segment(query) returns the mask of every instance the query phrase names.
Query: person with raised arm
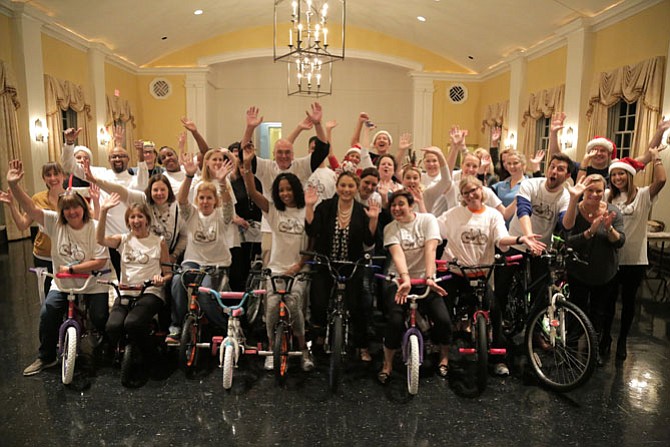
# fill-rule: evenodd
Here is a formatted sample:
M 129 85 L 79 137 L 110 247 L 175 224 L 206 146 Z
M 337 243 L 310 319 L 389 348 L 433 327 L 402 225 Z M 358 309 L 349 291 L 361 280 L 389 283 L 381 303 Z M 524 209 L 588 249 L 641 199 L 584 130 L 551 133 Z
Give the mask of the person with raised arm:
M 121 201 L 119 194 L 113 193 L 102 202 L 96 237 L 98 244 L 116 249 L 122 254 L 121 273 L 120 283 L 127 285 L 140 285 L 148 279 L 154 283 L 144 291 L 132 308 L 128 304 L 124 304 L 121 297 L 117 297 L 110 312 L 106 327 L 111 345 L 115 346 L 125 332 L 130 340 L 136 342 L 141 351 L 144 365 L 158 366 L 158 353 L 150 338 L 151 322 L 154 315 L 158 313 L 165 304 L 166 299 L 164 290 L 162 286 L 170 281 L 172 274 L 169 265 L 168 247 L 164 239 L 151 231 L 151 214 L 147 205 L 142 203 L 133 203 L 128 206 L 126 213 L 126 224 L 130 232 L 106 237 L 104 229 L 108 210 L 118 205 Z M 139 296 L 140 291 L 126 290 L 123 295 Z
M 85 199 L 77 192 L 70 191 L 59 196 L 56 212 L 38 208 L 18 183 L 24 176 L 22 161 L 11 160 L 7 174 L 7 181 L 14 197 L 30 218 L 39 224 L 51 239 L 52 270 L 57 273 L 89 273 L 102 270 L 108 265 L 109 256 L 107 250 L 96 243 L 96 223 L 91 217 L 90 211 Z M 40 312 L 39 336 L 40 344 L 38 358 L 22 372 L 24 376 L 34 375 L 58 363 L 57 348 L 59 335 L 58 330 L 68 305 L 67 294 L 59 289 L 57 282 L 53 281 Z M 108 298 L 107 287 L 93 282 L 82 293 L 89 301 L 89 312 L 93 325 L 100 334 L 104 334 L 105 326 L 108 316 Z M 66 278 L 59 281 L 63 288 L 82 288 L 86 280 L 77 278 Z
M 225 235 L 226 228 L 232 223 L 233 209 L 230 193 L 226 179 L 232 168 L 232 164 L 227 161 L 214 174 L 215 183 L 206 181 L 200 183 L 195 192 L 195 205 L 189 201 L 189 190 L 198 168 L 192 154 L 182 154 L 181 159 L 185 174 L 185 179 L 180 188 L 177 197 L 177 203 L 187 232 L 187 242 L 181 267 L 185 269 L 196 269 L 202 266 L 213 266 L 218 268 L 216 274 L 206 274 L 201 286 L 218 289 L 224 276 L 221 269 L 227 269 L 232 261 L 229 247 Z M 171 343 L 179 340 L 182 324 L 187 311 L 188 297 L 181 279 L 181 275 L 177 274 L 171 280 L 171 292 L 173 301 L 171 331 L 166 340 Z M 199 304 L 210 322 L 215 324 L 219 329 L 227 328 L 227 320 L 221 311 L 220 307 L 207 296 L 200 296 Z

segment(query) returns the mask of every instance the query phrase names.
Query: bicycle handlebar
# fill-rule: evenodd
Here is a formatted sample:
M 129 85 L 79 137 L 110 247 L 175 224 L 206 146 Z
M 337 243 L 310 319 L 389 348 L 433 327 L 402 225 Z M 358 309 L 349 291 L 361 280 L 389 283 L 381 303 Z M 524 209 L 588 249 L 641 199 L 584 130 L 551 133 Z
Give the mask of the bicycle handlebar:
M 250 295 L 263 295 L 268 292 L 264 289 L 259 289 L 243 292 L 219 292 L 213 289 L 202 286 L 198 288 L 199 292 L 212 295 L 225 313 L 235 316 L 240 316 L 244 313 L 238 313 L 234 311 L 242 309 L 247 299 Z M 232 306 L 228 306 L 223 303 L 222 299 L 241 299 L 239 304 Z
M 336 261 L 332 260 L 327 256 L 315 252 L 307 251 L 301 251 L 300 254 L 304 256 L 310 256 L 315 259 L 306 262 L 311 265 L 323 265 L 327 267 L 332 278 L 337 282 L 346 282 L 353 278 L 358 270 L 359 267 L 373 268 L 380 268 L 380 267 L 371 263 L 374 260 L 385 260 L 386 258 L 382 256 L 373 256 L 366 254 L 360 259 L 356 261 Z M 353 266 L 352 272 L 348 275 L 342 275 L 338 269 L 345 266 Z

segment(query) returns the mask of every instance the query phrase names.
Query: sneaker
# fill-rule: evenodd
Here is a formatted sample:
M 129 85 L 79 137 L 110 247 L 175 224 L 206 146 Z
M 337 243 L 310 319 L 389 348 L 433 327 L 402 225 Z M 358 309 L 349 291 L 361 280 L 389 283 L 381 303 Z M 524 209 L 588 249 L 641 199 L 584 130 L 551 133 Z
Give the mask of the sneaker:
M 271 371 L 274 369 L 274 365 L 273 356 L 266 356 L 265 358 L 264 365 L 264 369 L 267 371 Z
M 301 363 L 301 367 L 303 371 L 308 372 L 313 370 L 315 365 L 310 353 L 309 350 L 303 350 L 302 352 Z
M 166 344 L 171 345 L 175 345 L 180 343 L 181 333 L 181 327 L 171 326 L 169 328 L 169 334 L 167 335 L 165 340 Z
M 494 373 L 498 376 L 505 377 L 503 376 L 508 376 L 510 373 L 508 368 L 506 364 L 502 363 L 497 363 L 494 367 Z
M 58 364 L 58 360 L 57 358 L 51 362 L 47 362 L 39 358 L 30 365 L 24 369 L 23 374 L 25 376 L 31 376 L 39 373 L 44 369 L 52 367 Z

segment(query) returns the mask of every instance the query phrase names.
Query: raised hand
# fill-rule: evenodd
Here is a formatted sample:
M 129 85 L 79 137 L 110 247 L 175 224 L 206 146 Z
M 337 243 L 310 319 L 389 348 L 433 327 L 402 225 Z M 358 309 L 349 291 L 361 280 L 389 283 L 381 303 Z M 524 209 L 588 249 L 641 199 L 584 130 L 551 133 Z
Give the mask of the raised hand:
M 254 144 L 250 142 L 245 143 L 247 144 L 243 143 L 242 149 L 243 149 L 244 158 L 243 162 L 245 169 L 250 169 L 251 167 L 251 162 L 256 156 Z
M 98 185 L 92 182 L 89 186 L 89 195 L 92 201 L 97 202 L 99 201 L 100 197 L 100 189 Z
M 359 123 L 363 124 L 363 125 L 370 120 L 370 119 L 369 115 L 365 112 L 361 112 L 358 117 L 358 119 Z
M 19 182 L 23 177 L 25 173 L 23 169 L 22 161 L 18 160 L 11 160 L 9 163 L 9 168 L 7 174 L 7 182 L 10 184 L 15 184 Z
M 74 144 L 78 136 L 81 132 L 84 129 L 80 128 L 76 129 L 76 130 L 73 128 L 69 128 L 64 131 L 65 143 L 65 144 L 70 145 Z
M 96 184 L 97 183 L 97 179 L 92 172 L 91 168 L 90 167 L 90 160 L 86 159 L 84 159 L 82 165 L 84 172 L 86 181 L 92 184 Z
M 380 204 L 376 201 L 371 198 L 369 198 L 367 204 L 367 208 L 364 208 L 365 212 L 369 219 L 377 219 L 381 211 Z
M 544 158 L 545 156 L 546 151 L 544 150 L 538 150 L 530 161 L 531 165 L 535 165 L 539 166 Z
M 115 144 L 120 146 L 121 145 L 122 145 L 125 139 L 125 129 L 124 127 L 119 125 L 120 126 L 114 126 L 113 131 L 113 139 Z
M 183 153 L 185 148 L 186 142 L 186 132 L 181 132 L 178 136 L 178 147 L 179 153 Z
M 585 155 L 583 159 L 583 165 L 588 166 L 592 158 L 596 156 L 598 152 L 594 149 L 593 149 L 588 152 Z
M 8 205 L 12 205 L 14 203 L 14 199 L 10 189 L 6 192 L 0 190 L 0 202 L 8 204 Z
M 247 126 L 255 128 L 263 122 L 263 118 L 262 115 L 259 119 L 259 108 L 252 106 L 246 112 L 246 122 Z
M 197 132 L 197 127 L 195 123 L 187 118 L 188 117 L 181 117 L 180 120 L 183 125 L 183 127 L 187 130 L 192 133 Z
M 309 130 L 313 128 L 313 124 L 308 115 L 305 118 L 298 123 L 298 127 L 299 127 L 303 130 Z
M 331 120 L 327 121 L 325 126 L 326 128 L 326 130 L 331 130 L 336 127 L 337 127 L 338 123 L 336 120 Z
M 467 129 L 462 129 L 458 126 L 452 126 L 450 133 L 450 137 L 452 145 L 456 146 L 465 147 L 465 139 L 469 133 Z
M 141 151 L 143 148 L 143 140 L 135 140 L 133 143 L 134 148 L 139 151 Z
M 564 128 L 564 121 L 567 115 L 563 112 L 559 112 L 552 115 L 552 119 L 550 125 L 550 132 L 555 133 Z
M 314 124 L 318 124 L 321 122 L 323 115 L 322 109 L 321 105 L 317 102 L 315 102 L 310 106 L 311 110 L 310 111 L 306 111 L 306 115 L 309 117 L 310 121 Z
M 570 186 L 566 184 L 569 193 L 571 198 L 577 198 L 581 197 L 584 192 L 591 182 L 590 180 L 587 180 L 587 177 L 582 177 L 576 182 L 574 186 Z
M 399 150 L 406 150 L 412 147 L 412 137 L 411 133 L 404 133 L 400 135 L 399 142 L 398 146 Z
M 490 154 L 488 152 L 484 154 L 483 155 L 480 161 L 480 167 L 479 172 L 485 173 L 488 172 L 489 166 L 491 165 L 492 161 Z
M 500 126 L 496 126 L 492 128 L 491 132 L 491 136 L 492 146 L 495 147 L 497 146 L 500 140 L 502 134 L 502 130 Z
M 649 152 L 651 157 L 650 162 L 651 163 L 659 159 L 659 153 L 660 151 L 665 149 L 667 146 L 664 145 L 659 147 L 649 148 L 648 151 Z
M 214 176 L 219 182 L 223 182 L 225 179 L 233 170 L 234 164 L 229 160 L 225 158 L 221 166 L 221 167 L 213 172 Z
M 101 205 L 101 211 L 103 211 L 107 210 L 116 206 L 120 203 L 120 198 L 119 194 L 115 193 L 113 193 L 106 197 L 103 201 Z
M 304 194 L 305 202 L 306 206 L 314 206 L 318 200 L 318 193 L 316 189 L 313 185 L 309 185 L 306 189 Z
M 666 119 L 665 116 L 663 116 L 657 127 L 657 130 L 661 132 L 665 132 L 666 130 L 670 129 L 670 118 Z
M 193 176 L 197 172 L 198 168 L 197 164 L 194 159 L 193 154 L 186 153 L 182 153 L 180 156 L 180 162 L 184 168 L 185 171 L 188 176 Z

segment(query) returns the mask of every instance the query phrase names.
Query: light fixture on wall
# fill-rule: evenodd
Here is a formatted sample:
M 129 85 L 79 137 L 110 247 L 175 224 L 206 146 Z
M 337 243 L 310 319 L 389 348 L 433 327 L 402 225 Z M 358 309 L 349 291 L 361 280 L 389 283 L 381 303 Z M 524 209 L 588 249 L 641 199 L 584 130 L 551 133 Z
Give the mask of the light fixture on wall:
M 515 149 L 516 145 L 516 137 L 514 132 L 510 132 L 507 137 L 505 143 L 505 147 L 508 149 Z
M 274 7 L 273 54 L 274 61 L 287 62 L 287 91 L 289 96 L 293 95 L 318 97 L 332 94 L 332 62 L 344 59 L 346 10 L 346 0 L 275 0 Z M 341 33 L 332 33 L 329 24 L 330 17 L 341 17 Z M 289 23 L 288 33 L 279 35 L 278 24 Z M 331 50 L 334 46 L 338 51 Z
M 98 137 L 98 141 L 100 146 L 105 146 L 109 143 L 110 139 L 110 137 L 108 133 L 105 128 L 105 127 L 101 126 L 99 130 Z
M 48 128 L 45 127 L 41 119 L 37 118 L 34 122 L 32 131 L 33 131 L 34 138 L 36 142 L 43 142 L 48 139 L 48 135 L 49 133 Z
M 574 144 L 574 130 L 572 126 L 569 126 L 567 129 L 565 134 L 563 138 L 564 148 L 567 149 L 572 149 L 572 148 Z

